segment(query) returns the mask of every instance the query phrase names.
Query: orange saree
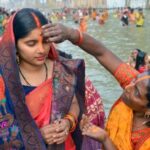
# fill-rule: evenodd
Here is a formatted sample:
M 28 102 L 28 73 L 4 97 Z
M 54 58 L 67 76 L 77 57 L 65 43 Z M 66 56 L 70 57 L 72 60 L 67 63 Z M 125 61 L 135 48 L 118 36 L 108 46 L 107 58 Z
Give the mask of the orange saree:
M 110 137 L 113 142 L 116 146 L 118 150 L 150 150 L 150 134 L 145 134 L 141 137 L 143 138 L 138 138 L 136 142 L 136 145 L 134 145 L 133 141 L 133 134 L 135 135 L 133 132 L 132 134 L 132 129 L 133 111 L 126 105 L 125 105 L 121 98 L 113 105 L 113 106 L 110 112 L 106 126 L 106 130 L 107 130 Z M 116 79 L 118 80 L 123 88 L 130 83 L 132 79 L 138 75 L 138 74 L 139 73 L 129 66 L 125 64 L 121 64 L 118 68 L 115 74 Z M 139 132 L 141 131 L 136 131 Z
M 36 123 L 39 128 L 43 127 L 44 126 L 49 124 L 50 120 L 51 105 L 52 101 L 52 79 L 49 79 L 43 83 L 39 86 L 33 90 L 27 95 L 26 96 L 26 103 L 30 112 Z
M 52 101 L 52 92 L 53 94 L 52 85 L 52 79 L 49 79 L 43 83 L 39 86 L 33 90 L 27 95 L 26 96 L 26 103 L 30 112 L 38 127 L 40 128 L 44 126 L 49 124 L 50 122 L 51 111 Z M 75 146 L 73 141 L 71 135 L 69 134 L 67 139 L 65 143 L 65 150 L 75 150 Z

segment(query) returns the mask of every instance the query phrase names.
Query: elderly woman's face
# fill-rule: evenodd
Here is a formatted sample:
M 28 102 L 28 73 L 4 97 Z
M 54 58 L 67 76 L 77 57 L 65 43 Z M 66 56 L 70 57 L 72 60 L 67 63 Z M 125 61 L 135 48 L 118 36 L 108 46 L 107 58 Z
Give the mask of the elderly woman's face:
M 134 111 L 141 112 L 145 112 L 148 108 L 147 109 L 148 100 L 146 96 L 147 92 L 148 94 L 148 89 L 147 89 L 150 79 L 150 75 L 148 75 L 145 73 L 144 73 L 140 75 L 136 78 L 126 87 L 122 96 L 124 103 L 134 110 Z

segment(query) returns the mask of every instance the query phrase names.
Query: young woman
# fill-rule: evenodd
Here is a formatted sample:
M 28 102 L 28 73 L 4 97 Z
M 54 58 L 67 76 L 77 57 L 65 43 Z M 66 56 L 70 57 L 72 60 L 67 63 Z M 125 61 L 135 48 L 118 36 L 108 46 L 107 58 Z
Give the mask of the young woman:
M 106 131 L 88 122 L 88 118 L 84 117 L 81 123 L 81 127 L 84 135 L 90 136 L 99 141 L 103 143 L 104 150 L 149 150 L 150 148 L 150 71 L 145 72 L 141 74 L 127 64 L 121 60 L 103 45 L 103 44 L 87 34 L 80 34 L 77 30 L 58 24 L 48 24 L 43 28 L 48 31 L 43 36 L 49 38 L 46 40 L 53 42 L 57 42 L 62 41 L 66 39 L 70 40 L 74 44 L 78 43 L 79 46 L 84 50 L 95 57 L 99 62 L 101 64 L 118 80 L 121 86 L 124 90 L 123 94 L 120 97 L 115 103 L 112 108 L 110 112 L 106 126 Z M 58 28 L 60 32 L 56 34 L 55 30 L 59 31 Z
M 79 123 L 81 116 L 85 110 L 85 94 L 84 71 L 84 64 L 83 60 L 78 60 L 66 59 L 65 57 L 61 57 L 54 47 L 53 44 L 48 42 L 46 37 L 43 37 L 43 31 L 42 26 L 48 23 L 47 19 L 42 14 L 42 13 L 36 10 L 26 8 L 17 12 L 10 20 L 0 43 L 0 50 L 1 92 L 0 114 L 2 118 L 0 124 L 2 128 L 0 130 L 0 149 L 34 149 L 38 150 L 51 149 L 65 150 L 86 149 L 94 150 L 100 148 L 100 143 L 94 141 L 89 138 L 83 138 L 79 129 Z M 98 117 L 104 121 L 104 118 L 99 116 L 101 112 L 99 112 L 91 119 L 99 123 Z M 100 100 L 99 96 L 96 100 Z M 101 107 L 100 102 L 98 107 Z

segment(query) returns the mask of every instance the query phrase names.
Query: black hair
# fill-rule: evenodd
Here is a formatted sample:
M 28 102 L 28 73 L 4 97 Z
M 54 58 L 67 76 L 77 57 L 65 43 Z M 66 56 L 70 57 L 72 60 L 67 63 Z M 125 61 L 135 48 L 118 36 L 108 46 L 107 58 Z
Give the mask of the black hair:
M 137 48 L 135 49 L 139 52 L 140 52 L 143 51 Z
M 34 29 L 37 28 L 37 24 L 35 19 L 34 16 L 35 15 L 38 19 L 41 25 L 41 26 L 47 24 L 48 22 L 48 21 L 44 15 L 39 11 L 35 9 L 29 8 L 26 8 L 22 9 L 15 15 L 13 23 L 13 27 L 15 39 L 15 40 L 17 44 L 18 39 L 26 37 L 29 33 L 30 32 Z
M 145 65 L 145 59 L 146 53 L 142 51 L 139 51 L 136 58 L 136 62 L 135 69 L 138 70 L 140 69 L 138 68 L 142 65 Z

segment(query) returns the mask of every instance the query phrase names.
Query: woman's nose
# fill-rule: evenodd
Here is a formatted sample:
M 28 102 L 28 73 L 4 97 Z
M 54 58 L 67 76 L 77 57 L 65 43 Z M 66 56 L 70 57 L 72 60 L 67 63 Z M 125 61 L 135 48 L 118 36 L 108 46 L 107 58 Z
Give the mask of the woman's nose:
M 45 50 L 43 44 L 44 43 L 39 43 L 38 50 L 39 52 L 43 53 Z

